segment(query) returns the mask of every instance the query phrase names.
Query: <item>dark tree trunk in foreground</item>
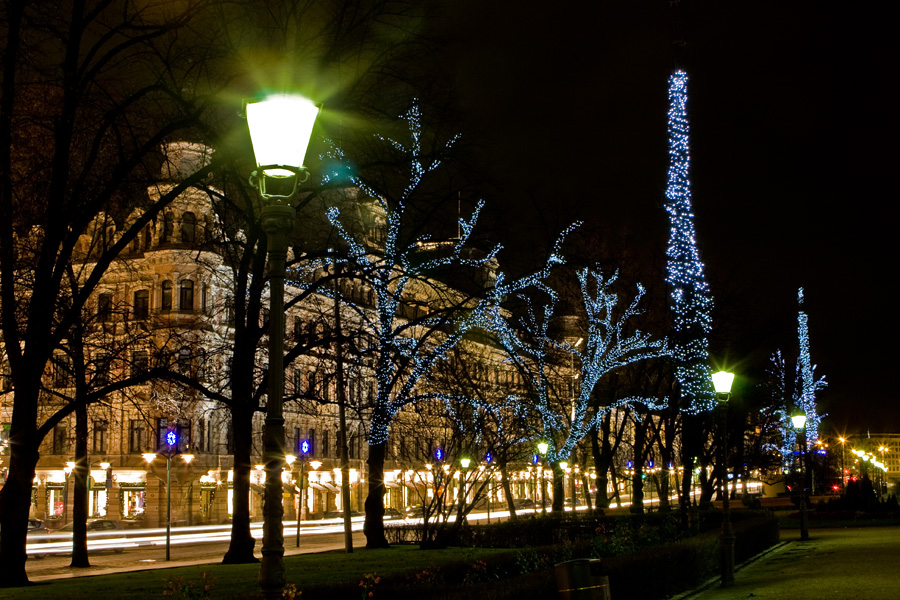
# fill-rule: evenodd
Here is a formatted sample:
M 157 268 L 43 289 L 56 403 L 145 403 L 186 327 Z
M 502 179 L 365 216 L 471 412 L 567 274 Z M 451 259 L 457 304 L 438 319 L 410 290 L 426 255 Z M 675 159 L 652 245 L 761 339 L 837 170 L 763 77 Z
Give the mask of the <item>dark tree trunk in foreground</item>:
M 73 472 L 74 485 L 72 518 L 73 526 L 72 554 L 71 567 L 86 568 L 91 566 L 89 561 L 87 549 L 87 527 L 86 522 L 88 515 L 88 485 L 89 467 L 87 453 L 88 425 L 87 408 L 82 404 L 75 411 L 76 420 L 75 465 Z
M 223 559 L 223 564 L 237 564 L 259 562 L 254 555 L 255 540 L 250 533 L 250 519 L 249 512 L 252 430 L 253 410 L 241 405 L 232 407 L 232 419 L 234 451 L 233 508 L 232 530 L 229 548 Z
M 375 445 L 369 444 L 369 455 L 367 460 L 368 470 L 368 495 L 365 502 L 365 513 L 364 533 L 367 539 L 366 549 L 388 548 L 389 546 L 385 536 L 383 519 L 384 511 L 384 463 L 386 451 L 386 442 Z

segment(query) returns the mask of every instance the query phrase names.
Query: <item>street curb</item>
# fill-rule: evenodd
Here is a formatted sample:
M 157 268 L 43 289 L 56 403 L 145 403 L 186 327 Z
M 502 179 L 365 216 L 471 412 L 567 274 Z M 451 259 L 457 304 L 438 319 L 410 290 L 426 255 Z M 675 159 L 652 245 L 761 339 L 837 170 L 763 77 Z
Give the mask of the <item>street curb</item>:
M 767 549 L 735 567 L 735 572 L 739 572 L 745 568 L 783 550 L 795 540 L 787 540 L 779 543 Z M 719 584 L 721 578 L 717 575 L 703 582 L 693 589 L 672 597 L 668 600 L 685 600 L 703 592 Z

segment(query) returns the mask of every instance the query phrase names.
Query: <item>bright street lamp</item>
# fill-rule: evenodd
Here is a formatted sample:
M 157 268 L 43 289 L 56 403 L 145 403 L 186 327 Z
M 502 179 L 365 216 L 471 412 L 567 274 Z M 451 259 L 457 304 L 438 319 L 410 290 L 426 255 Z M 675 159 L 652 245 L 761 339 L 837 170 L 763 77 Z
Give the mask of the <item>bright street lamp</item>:
M 167 448 L 163 454 L 166 459 L 166 555 L 165 560 L 170 561 L 171 519 L 171 461 L 174 456 L 180 455 L 182 459 L 186 464 L 190 464 L 194 457 L 192 454 L 181 454 L 175 451 L 178 440 L 176 432 L 171 430 L 166 433 L 165 439 Z M 141 455 L 149 465 L 157 458 L 157 453 L 145 453 Z
M 723 497 L 723 511 L 722 530 L 720 536 L 721 573 L 721 586 L 726 587 L 734 584 L 734 551 L 735 539 L 730 518 L 727 458 L 727 417 L 728 401 L 730 397 L 734 374 L 729 372 L 720 371 L 711 375 L 717 398 L 722 408 L 721 413 L 722 428 L 721 458 Z
M 266 472 L 262 553 L 259 577 L 260 590 L 264 598 L 281 598 L 284 585 L 283 491 L 281 475 L 284 462 L 284 429 L 283 406 L 284 380 L 284 284 L 288 234 L 293 230 L 296 213 L 291 203 L 298 184 L 309 177 L 304 165 L 305 156 L 319 109 L 311 101 L 296 95 L 278 95 L 259 101 L 247 101 L 245 110 L 257 167 L 251 176 L 264 203 L 261 212 L 261 225 L 267 236 L 270 299 L 269 312 L 269 360 L 263 460 Z M 290 181 L 289 193 L 274 194 L 267 192 L 267 180 Z
M 540 481 L 541 497 L 542 513 L 546 514 L 546 498 L 543 466 L 541 463 L 540 470 Z M 544 441 L 540 441 L 537 446 L 540 455 L 542 459 L 545 457 L 549 449 L 549 444 Z
M 806 495 L 805 491 L 806 479 L 805 458 L 807 450 L 805 427 L 807 419 L 806 415 L 798 406 L 791 418 L 792 423 L 798 433 L 797 438 L 800 456 L 800 471 L 801 475 L 800 494 L 800 514 L 801 540 L 809 540 L 808 525 L 808 517 L 806 505 Z

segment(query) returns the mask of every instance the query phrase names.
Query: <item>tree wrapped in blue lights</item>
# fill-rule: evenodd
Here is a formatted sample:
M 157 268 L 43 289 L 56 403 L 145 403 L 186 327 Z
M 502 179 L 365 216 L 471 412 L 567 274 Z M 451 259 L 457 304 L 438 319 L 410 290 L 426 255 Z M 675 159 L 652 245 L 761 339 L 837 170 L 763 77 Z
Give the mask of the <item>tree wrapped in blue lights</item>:
M 386 547 L 382 517 L 384 512 L 384 464 L 391 423 L 403 407 L 441 399 L 426 383 L 436 364 L 468 334 L 476 329 L 493 329 L 501 317 L 500 301 L 540 281 L 541 273 L 515 280 L 507 280 L 503 273 L 496 271 L 496 256 L 500 249 L 498 245 L 483 253 L 472 251 L 470 241 L 483 204 L 479 202 L 470 218 L 460 218 L 457 238 L 437 242 L 424 235 L 405 241 L 402 233 L 409 224 L 409 205 L 421 190 L 428 175 L 436 171 L 459 137 L 452 137 L 429 157 L 422 150 L 423 131 L 419 107 L 416 103 L 402 116 L 408 127 L 408 142 L 377 136 L 399 154 L 408 171 L 401 191 L 394 196 L 385 190 L 378 190 L 353 169 L 341 167 L 327 182 L 338 183 L 341 176 L 376 202 L 386 218 L 383 248 L 373 249 L 343 219 L 338 208 L 329 209 L 328 218 L 347 246 L 348 268 L 372 290 L 374 305 L 371 311 L 360 310 L 359 316 L 373 337 L 368 351 L 374 361 L 375 397 L 371 399 L 367 436 L 369 493 L 365 503 L 367 547 Z M 468 293 L 441 283 L 441 275 L 459 271 L 471 273 L 470 280 L 483 280 L 483 288 Z M 346 159 L 341 148 L 334 146 L 329 157 L 345 164 Z M 410 315 L 411 305 L 425 301 L 426 305 L 417 304 L 417 314 Z M 560 260 L 554 254 L 550 263 Z
M 641 284 L 627 306 L 619 306 L 619 296 L 613 289 L 618 277 L 617 273 L 607 277 L 599 269 L 583 268 L 577 272 L 586 326 L 581 339 L 558 339 L 550 333 L 550 324 L 556 312 L 557 294 L 551 289 L 542 303 L 528 302 L 526 314 L 521 320 L 518 328 L 508 328 L 502 340 L 511 357 L 527 375 L 531 390 L 530 398 L 525 399 L 537 425 L 535 435 L 549 445 L 545 458 L 554 469 L 554 487 L 559 489 L 554 495 L 554 510 L 562 510 L 561 478 L 560 461 L 567 461 L 576 445 L 597 427 L 605 414 L 619 407 L 636 402 L 659 409 L 657 399 L 641 397 L 625 397 L 612 404 L 594 409 L 591 398 L 597 385 L 604 376 L 617 369 L 639 362 L 668 355 L 665 341 L 653 339 L 649 334 L 631 328 L 632 319 L 642 312 L 639 306 L 645 292 Z M 577 390 L 567 382 L 581 382 Z
M 807 312 L 803 311 L 804 297 L 803 287 L 798 289 L 798 355 L 794 385 L 788 390 L 786 371 L 780 351 L 773 356 L 773 372 L 783 405 L 781 412 L 783 435 L 782 455 L 784 459 L 784 468 L 789 470 L 797 437 L 790 417 L 798 409 L 806 415 L 805 429 L 808 448 L 816 442 L 822 417 L 818 412 L 816 400 L 817 393 L 825 388 L 827 384 L 824 377 L 816 377 L 815 372 L 816 366 L 811 362 Z
M 682 411 L 695 414 L 711 410 L 715 405 L 715 396 L 711 384 L 708 348 L 708 338 L 711 328 L 712 297 L 704 275 L 704 266 L 700 259 L 694 229 L 690 178 L 689 125 L 686 107 L 688 77 L 684 71 L 678 70 L 670 77 L 668 125 L 670 165 L 668 171 L 665 207 L 670 219 L 670 239 L 667 251 L 667 274 L 673 320 L 672 350 L 682 403 Z

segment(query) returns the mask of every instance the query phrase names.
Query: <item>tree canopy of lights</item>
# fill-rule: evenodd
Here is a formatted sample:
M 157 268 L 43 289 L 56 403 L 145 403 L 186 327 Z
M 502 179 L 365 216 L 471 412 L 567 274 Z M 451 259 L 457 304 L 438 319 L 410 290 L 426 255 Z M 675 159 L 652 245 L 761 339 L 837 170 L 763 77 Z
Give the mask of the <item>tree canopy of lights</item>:
M 775 375 L 776 393 L 781 396 L 783 407 L 780 411 L 782 420 L 783 440 L 782 455 L 785 461 L 785 469 L 790 468 L 790 461 L 797 437 L 791 418 L 795 409 L 799 408 L 807 417 L 805 427 L 808 446 L 813 445 L 818 438 L 819 427 L 823 416 L 818 413 L 816 402 L 816 394 L 827 386 L 824 376 L 816 379 L 815 372 L 816 366 L 811 362 L 807 312 L 803 311 L 804 297 L 803 287 L 798 292 L 798 355 L 796 368 L 795 385 L 788 391 L 786 369 L 780 351 L 773 356 L 773 375 Z
M 689 125 L 686 106 L 688 77 L 684 71 L 678 70 L 670 77 L 668 125 L 669 151 L 670 162 L 668 172 L 665 207 L 670 219 L 670 238 L 667 250 L 667 278 L 673 315 L 673 356 L 684 410 L 692 414 L 710 410 L 716 405 L 711 383 L 708 350 L 708 336 L 711 329 L 712 297 L 704 275 L 704 266 L 700 259 L 695 236 L 691 198 L 689 139 Z
M 453 292 L 433 278 L 433 273 L 451 268 L 475 273 L 492 269 L 500 246 L 480 255 L 466 251 L 483 204 L 479 201 L 470 219 L 460 218 L 458 238 L 442 243 L 441 252 L 428 253 L 430 239 L 424 235 L 405 245 L 400 236 L 408 204 L 426 177 L 440 166 L 441 158 L 425 158 L 421 145 L 423 133 L 420 110 L 415 102 L 401 118 L 407 123 L 409 140 L 405 142 L 378 136 L 402 155 L 409 166 L 408 178 L 402 191 L 389 202 L 351 168 L 340 168 L 329 180 L 345 177 L 365 194 L 377 201 L 386 216 L 386 230 L 383 251 L 373 252 L 342 221 L 338 208 L 329 209 L 328 218 L 348 246 L 350 262 L 375 293 L 374 314 L 366 319 L 375 337 L 372 351 L 375 361 L 376 395 L 372 409 L 367 440 L 372 446 L 386 444 L 392 419 L 405 406 L 428 400 L 439 400 L 433 392 L 420 385 L 439 361 L 466 335 L 475 329 L 493 329 L 492 323 L 500 319 L 500 301 L 540 281 L 540 273 L 510 281 L 499 271 L 477 297 Z M 422 292 L 439 303 L 429 306 L 427 315 L 412 319 L 401 315 L 402 305 Z M 344 162 L 345 158 L 341 149 L 333 144 L 328 157 Z M 459 137 L 455 136 L 442 146 L 445 154 Z M 559 260 L 555 253 L 550 262 Z
M 812 364 L 810 356 L 810 347 L 808 325 L 808 316 L 803 308 L 804 298 L 803 287 L 798 290 L 798 335 L 799 349 L 797 369 L 798 387 L 795 403 L 805 414 L 807 418 L 805 426 L 809 444 L 814 444 L 818 437 L 818 433 L 821 417 L 818 413 L 816 405 L 816 394 L 827 386 L 824 377 L 817 379 L 815 375 L 816 365 Z
M 605 276 L 599 269 L 583 268 L 577 272 L 587 327 L 580 344 L 556 339 L 548 331 L 549 324 L 555 314 L 557 294 L 551 290 L 543 304 L 527 302 L 527 312 L 517 329 L 509 328 L 502 340 L 513 361 L 519 362 L 530 383 L 531 393 L 527 401 L 538 423 L 537 435 L 549 445 L 547 459 L 551 463 L 567 460 L 576 444 L 583 439 L 607 412 L 630 403 L 637 402 L 656 407 L 656 399 L 625 397 L 597 411 L 592 411 L 590 401 L 595 387 L 602 378 L 613 370 L 638 362 L 667 355 L 666 343 L 640 331 L 629 331 L 630 320 L 641 312 L 639 306 L 645 291 L 640 284 L 630 303 L 623 307 L 619 307 L 619 295 L 612 289 L 619 275 Z M 580 382 L 577 391 L 566 384 Z

